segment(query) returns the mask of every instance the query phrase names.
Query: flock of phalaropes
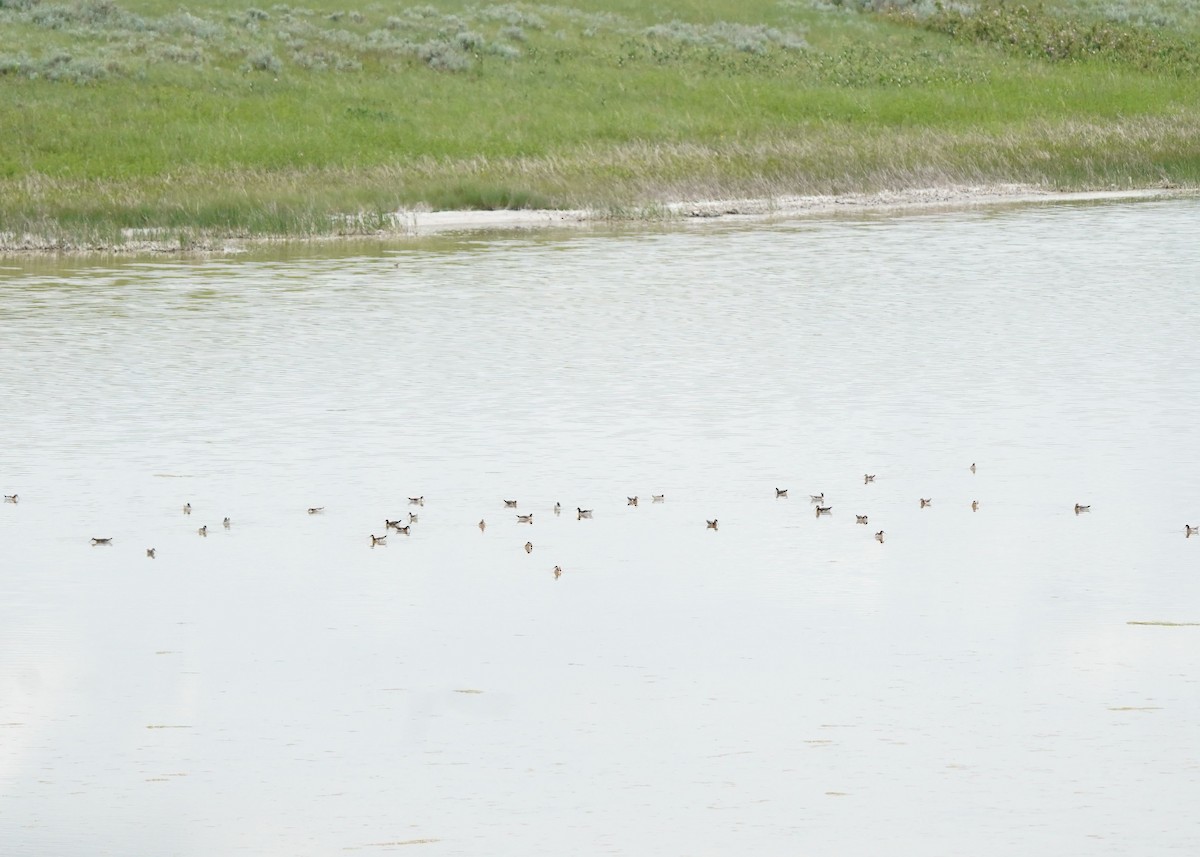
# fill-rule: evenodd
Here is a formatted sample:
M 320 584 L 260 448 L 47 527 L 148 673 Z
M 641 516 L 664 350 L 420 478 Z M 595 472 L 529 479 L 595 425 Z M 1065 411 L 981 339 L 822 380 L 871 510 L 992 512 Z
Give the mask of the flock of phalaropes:
M 385 519 L 384 535 L 370 534 L 369 543 L 371 547 L 386 545 L 389 531 L 406 536 L 411 535 L 411 527 L 419 521 L 418 513 L 409 511 L 406 518 Z M 832 505 L 827 505 L 824 491 L 808 496 L 818 518 L 832 512 Z M 515 513 L 517 523 L 534 524 L 534 513 Z M 113 537 L 91 537 L 92 546 L 113 545 Z M 594 510 L 576 507 L 577 520 L 592 519 Z M 1185 537 L 1200 536 L 1200 526 L 1185 524 Z M 1073 509 L 1076 515 L 1091 512 L 1090 504 L 1075 503 Z M 406 498 L 411 506 L 424 506 L 426 499 L 422 496 Z M 788 499 L 789 489 L 775 487 L 775 499 Z M 504 499 L 501 506 L 506 509 L 517 509 L 518 500 Z M 19 503 L 19 494 L 3 495 L 3 502 L 13 504 Z M 307 507 L 308 515 L 316 515 L 324 512 L 325 506 Z M 706 519 L 707 529 L 719 530 L 719 519 Z M 919 497 L 919 508 L 931 507 L 934 499 Z M 651 494 L 651 503 L 665 503 L 665 494 Z M 626 496 L 626 505 L 639 506 L 639 496 Z M 856 515 L 856 524 L 869 525 L 869 515 Z M 864 485 L 874 483 L 877 475 L 868 473 L 863 476 Z M 887 537 L 883 529 L 874 534 L 875 541 L 883 543 Z M 202 525 L 196 530 L 199 536 L 208 537 L 208 525 Z M 182 508 L 183 515 L 192 515 L 192 504 L 188 501 Z M 557 580 L 563 572 L 561 566 L 555 565 L 552 572 Z M 558 517 L 562 512 L 561 503 L 556 502 L 552 513 Z M 156 548 L 146 548 L 146 556 L 152 559 L 156 557 Z M 222 521 L 223 528 L 230 529 L 232 525 L 231 518 L 227 516 Z M 530 540 L 523 545 L 527 554 L 532 553 L 534 546 Z M 486 531 L 488 524 L 482 518 L 477 525 L 481 532 Z M 971 500 L 972 512 L 979 511 L 979 500 Z M 971 473 L 977 473 L 977 465 L 973 462 L 969 468 Z

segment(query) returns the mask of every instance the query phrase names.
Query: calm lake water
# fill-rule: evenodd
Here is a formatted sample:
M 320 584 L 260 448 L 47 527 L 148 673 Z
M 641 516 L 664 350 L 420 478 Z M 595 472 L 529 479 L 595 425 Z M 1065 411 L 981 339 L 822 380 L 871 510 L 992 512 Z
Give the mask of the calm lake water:
M 1200 626 L 1200 610 L 1200 537 L 1184 538 L 1184 523 L 1200 524 L 1200 202 L 1182 200 L 626 232 L 477 236 L 293 257 L 85 264 L 6 261 L 0 271 L 0 487 L 20 500 L 0 507 L 0 843 L 19 855 L 330 855 L 350 851 L 453 855 L 664 854 L 1166 855 L 1200 853 Z M 411 510 L 421 516 L 410 532 L 372 549 L 369 536 Z M 817 517 L 807 495 L 822 492 L 833 512 Z

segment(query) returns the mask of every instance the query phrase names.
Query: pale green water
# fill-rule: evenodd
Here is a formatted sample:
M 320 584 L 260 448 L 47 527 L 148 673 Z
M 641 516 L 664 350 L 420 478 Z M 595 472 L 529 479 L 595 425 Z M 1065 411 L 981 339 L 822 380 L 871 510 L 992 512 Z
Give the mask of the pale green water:
M 1189 854 L 1200 849 L 1199 627 L 1129 626 L 1128 621 L 1200 621 L 1200 538 L 1184 539 L 1184 523 L 1200 524 L 1200 312 L 1200 205 L 1167 202 L 622 234 L 456 240 L 364 256 L 0 270 L 0 489 L 21 499 L 0 509 L 0 843 L 17 855 L 325 855 L 351 850 L 454 854 Z M 420 493 L 427 499 L 410 537 L 367 544 Z M 834 514 L 816 519 L 807 495 L 821 490 Z M 506 497 L 536 518 L 518 525 Z

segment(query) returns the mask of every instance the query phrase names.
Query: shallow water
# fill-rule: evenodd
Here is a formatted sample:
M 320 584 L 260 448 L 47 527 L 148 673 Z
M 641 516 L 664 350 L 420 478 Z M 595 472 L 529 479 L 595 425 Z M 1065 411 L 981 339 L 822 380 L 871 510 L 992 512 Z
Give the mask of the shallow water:
M 1200 205 L 1176 202 L 1035 207 L 919 216 L 545 236 L 480 236 L 317 256 L 74 266 L 10 262 L 0 270 L 0 488 L 21 498 L 0 509 L 0 841 L 19 854 L 321 855 L 350 850 L 461 854 L 1175 854 L 1200 850 L 1199 627 L 1128 624 L 1200 621 L 1200 538 L 1184 539 L 1184 523 L 1200 524 L 1198 289 Z M 411 532 L 372 549 L 368 537 L 411 509 L 421 515 Z M 807 494 L 824 491 L 833 514 L 817 518 Z M 518 525 L 506 497 L 536 520 Z

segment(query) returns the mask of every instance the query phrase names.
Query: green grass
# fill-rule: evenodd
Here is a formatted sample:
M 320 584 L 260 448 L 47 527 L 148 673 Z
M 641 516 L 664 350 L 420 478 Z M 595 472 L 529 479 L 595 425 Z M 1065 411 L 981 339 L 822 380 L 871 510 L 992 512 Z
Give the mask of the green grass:
M 962 8 L 795 0 L 572 0 L 543 4 L 474 3 L 442 0 L 419 6 L 331 2 L 254 7 L 217 0 L 185 8 L 160 0 L 0 0 L 0 23 L 9 37 L 0 49 L 0 231 L 11 245 L 26 235 L 65 245 L 118 243 L 127 230 L 154 230 L 190 242 L 204 236 L 303 235 L 377 230 L 397 208 L 424 205 L 439 208 L 586 207 L 603 211 L 660 210 L 660 203 L 689 199 L 886 190 L 955 183 L 1024 182 L 1057 189 L 1129 188 L 1160 184 L 1200 185 L 1200 96 L 1195 13 L 1186 0 L 1161 0 L 1140 17 L 1122 6 L 1075 0 L 1044 8 L 987 2 L 964 14 Z

